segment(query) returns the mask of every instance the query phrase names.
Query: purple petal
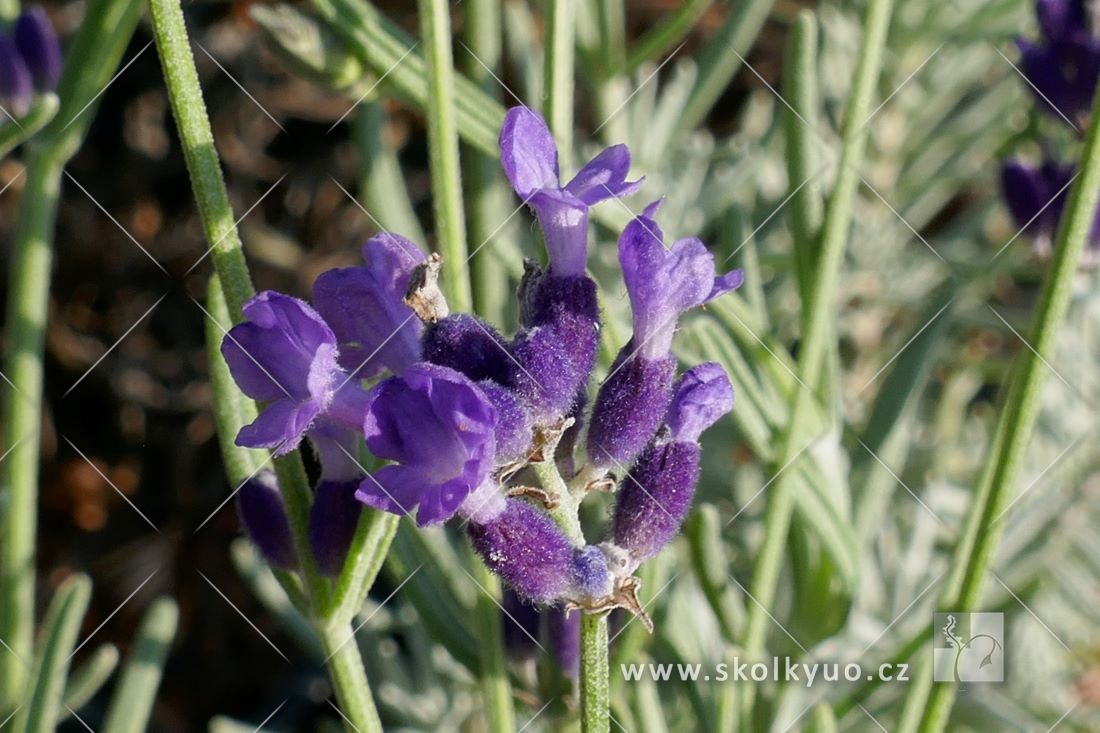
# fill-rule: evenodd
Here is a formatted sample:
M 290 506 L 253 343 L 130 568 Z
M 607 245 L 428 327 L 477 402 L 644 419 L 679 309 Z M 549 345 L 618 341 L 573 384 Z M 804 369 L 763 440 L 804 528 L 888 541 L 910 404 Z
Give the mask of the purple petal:
M 25 10 L 17 20 L 12 30 L 13 40 L 33 78 L 35 87 L 40 92 L 52 91 L 56 86 L 60 77 L 62 64 L 60 45 L 55 31 L 45 11 L 40 7 L 32 7 Z
M 588 208 L 586 204 L 567 191 L 553 188 L 540 190 L 529 197 L 528 202 L 536 212 L 548 252 L 551 272 L 556 276 L 565 277 L 581 275 L 585 273 L 588 239 Z
M 235 444 L 243 447 L 272 449 L 276 456 L 284 455 L 297 448 L 304 434 L 321 411 L 320 406 L 310 400 L 299 404 L 287 398 L 273 403 L 263 410 L 251 424 L 241 428 L 235 440 Z
M 425 478 L 420 471 L 397 465 L 390 465 L 381 468 L 369 475 L 361 481 L 355 495 L 359 501 L 373 508 L 400 515 L 410 514 L 415 507 L 425 486 Z
M 739 268 L 722 275 L 715 276 L 713 288 L 706 298 L 704 302 L 709 302 L 720 296 L 737 289 L 743 284 L 744 278 L 744 271 Z
M 394 234 L 384 233 L 371 238 L 362 249 L 367 266 L 329 270 L 318 277 L 313 286 L 313 300 L 318 312 L 332 328 L 340 344 L 341 366 L 361 378 L 372 377 L 387 367 L 394 373 L 399 373 L 420 359 L 420 336 L 423 330 L 421 322 L 403 300 L 412 271 L 425 257 L 411 241 Z
M 701 434 L 723 416 L 731 411 L 734 405 L 734 391 L 727 375 L 719 363 L 707 362 L 694 367 L 683 374 L 676 385 L 666 421 L 670 429 L 672 441 L 696 443 Z
M 513 188 L 521 198 L 526 199 L 533 193 L 540 189 L 560 187 L 557 148 L 551 132 L 542 117 L 526 107 L 512 107 L 506 114 L 499 138 L 502 166 Z
M 612 197 L 622 198 L 630 195 L 637 191 L 644 179 L 631 182 L 625 180 L 631 166 L 631 158 L 629 150 L 626 145 L 620 144 L 605 149 L 585 165 L 565 187 L 567 191 L 589 206 Z

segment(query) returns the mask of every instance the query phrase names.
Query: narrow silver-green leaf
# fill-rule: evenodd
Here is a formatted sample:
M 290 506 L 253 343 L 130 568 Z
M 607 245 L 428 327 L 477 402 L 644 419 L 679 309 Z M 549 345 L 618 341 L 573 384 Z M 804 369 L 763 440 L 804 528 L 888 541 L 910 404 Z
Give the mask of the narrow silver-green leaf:
M 163 666 L 176 632 L 179 614 L 175 601 L 165 596 L 154 601 L 145 614 L 139 626 L 132 648 L 107 712 L 103 729 L 104 733 L 140 733 L 146 730 L 163 671 Z

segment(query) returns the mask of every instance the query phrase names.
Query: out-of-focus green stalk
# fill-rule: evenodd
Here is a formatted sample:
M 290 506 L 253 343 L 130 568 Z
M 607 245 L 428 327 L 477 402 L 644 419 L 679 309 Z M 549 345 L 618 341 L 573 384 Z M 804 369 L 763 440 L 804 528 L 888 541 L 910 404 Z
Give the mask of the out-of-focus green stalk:
M 71 716 L 70 711 L 77 711 L 93 697 L 100 690 L 117 667 L 120 657 L 118 648 L 112 644 L 105 644 L 98 648 L 86 662 L 71 673 L 67 681 L 62 700 L 62 707 L 58 712 L 57 723 L 62 722 Z
M 584 613 L 581 620 L 581 652 L 580 675 L 581 717 L 582 733 L 608 733 L 610 729 L 610 701 L 608 620 L 606 613 L 592 614 Z
M 1064 320 L 1080 258 L 1087 242 L 1100 195 L 1100 95 L 1094 94 L 1093 110 L 1077 179 L 1071 188 L 1067 208 L 1056 236 L 1051 269 L 1042 289 L 1026 349 L 1021 350 L 999 420 L 994 440 L 979 482 L 963 533 L 956 548 L 948 578 L 940 598 L 939 608 L 962 612 L 978 610 L 987 573 L 1003 530 L 1003 523 L 997 521 L 1009 504 L 1039 411 L 1040 390 L 1047 378 L 1056 335 Z M 920 733 L 940 733 L 946 728 L 956 693 L 954 683 L 934 684 L 928 697 L 928 684 L 923 682 L 911 688 L 907 708 L 925 710 L 919 728 Z M 927 704 L 919 705 L 920 699 L 926 696 Z
M 466 227 L 462 195 L 458 129 L 456 120 L 453 57 L 451 41 L 450 4 L 447 0 L 419 0 L 420 29 L 426 57 L 428 90 L 426 108 L 431 186 L 438 248 L 443 254 L 446 277 L 445 288 L 453 310 L 469 312 L 472 308 L 472 296 L 467 261 Z
M 507 290 L 504 286 L 507 275 L 497 255 L 498 231 L 511 213 L 508 194 L 501 182 L 499 160 L 494 156 L 469 146 L 462 151 L 463 185 L 470 243 L 475 249 L 471 254 L 474 306 L 479 315 L 494 323 L 503 321 Z M 499 76 L 502 54 L 502 9 L 500 0 L 469 0 L 465 3 L 466 15 L 464 33 L 467 52 L 463 57 L 463 69 L 467 77 L 490 98 L 497 99 L 503 90 L 494 74 Z
M 479 652 L 480 666 L 478 673 L 488 729 L 494 733 L 511 733 L 517 729 L 514 712 L 512 689 L 506 662 L 503 644 L 502 615 L 500 604 L 501 586 L 499 578 L 487 568 L 481 560 L 471 552 L 472 576 L 480 587 L 476 603 L 476 628 L 479 638 Z
M 3 29 L 17 18 L 20 12 L 20 5 L 19 0 L 0 0 L 0 29 Z
M 496 158 L 473 148 L 463 151 L 463 174 L 466 211 L 472 245 L 478 248 L 472 255 L 473 294 L 476 310 L 483 317 L 499 322 L 503 314 L 506 274 L 494 254 L 493 238 L 499 226 L 508 216 Z M 478 672 L 488 728 L 496 733 L 510 733 L 516 729 L 512 690 L 504 654 L 501 612 L 498 606 L 501 591 L 500 580 L 474 555 L 471 562 L 474 578 L 483 587 L 477 597 L 477 629 L 479 637 L 480 668 Z M 470 0 L 466 3 L 465 34 L 466 53 L 463 66 L 468 77 L 490 98 L 498 98 L 501 88 L 496 78 L 502 58 L 502 10 L 500 0 Z
M 136 26 L 141 4 L 138 0 L 91 0 L 84 21 L 71 46 L 58 88 L 60 110 L 40 133 L 27 143 L 27 182 L 21 200 L 11 256 L 2 371 L 10 384 L 3 410 L 3 453 L 6 457 L 0 464 L 0 637 L 11 648 L 0 654 L 0 714 L 6 715 L 19 703 L 26 681 L 33 643 L 36 522 L 43 372 L 42 366 L 55 219 L 63 167 L 81 144 L 94 112 L 94 100 L 111 78 Z
M 141 733 L 148 728 L 156 694 L 162 678 L 164 665 L 178 626 L 179 610 L 175 601 L 166 597 L 156 599 L 146 612 L 139 627 L 133 647 L 107 711 L 103 727 L 104 733 Z
M 403 101 L 421 110 L 426 110 L 429 91 L 427 63 L 418 50 L 419 43 L 365 0 L 313 0 L 314 7 L 374 73 L 386 76 L 381 86 Z M 474 84 L 460 75 L 454 75 L 454 97 L 459 131 L 466 140 L 486 153 L 498 155 L 497 138 L 505 111 L 503 106 L 481 93 Z
M 780 439 L 780 449 L 773 464 L 778 475 L 769 493 L 764 538 L 756 562 L 751 587 L 754 602 L 749 611 L 743 645 L 746 659 L 758 660 L 764 649 L 769 613 L 775 597 L 794 504 L 795 473 L 788 468 L 803 449 L 797 440 L 806 438 L 798 429 L 813 404 L 826 356 L 838 276 L 848 235 L 866 137 L 864 121 L 868 114 L 880 69 L 893 0 L 870 0 L 864 22 L 864 35 L 850 97 L 845 111 L 841 153 L 836 182 L 825 214 L 818 263 L 810 288 L 810 300 L 803 303 L 802 317 L 803 339 L 798 362 L 798 376 L 802 384 L 796 389 L 789 419 Z M 756 687 L 749 684 L 741 711 L 743 729 L 749 731 Z
M 635 42 L 622 67 L 618 69 L 619 73 L 630 74 L 646 61 L 656 62 L 666 53 L 676 47 L 687 35 L 710 6 L 714 0 L 685 0 L 672 13 L 656 22 L 654 26 Z
M 181 6 L 178 0 L 151 0 L 154 33 L 171 102 L 197 203 L 224 296 L 226 309 L 234 321 L 241 319 L 241 305 L 254 293 L 226 190 L 190 47 Z M 322 644 L 329 657 L 326 663 L 347 729 L 361 733 L 380 733 L 382 729 L 356 643 L 348 641 L 351 631 L 347 624 L 329 623 L 319 617 L 327 603 L 328 584 L 319 573 L 309 545 L 308 522 L 311 497 L 307 478 L 299 455 L 295 452 L 274 461 L 292 531 L 296 552 L 308 592 L 308 599 Z M 218 425 L 223 432 L 227 426 Z
M 564 173 L 570 170 L 573 139 L 574 69 L 575 51 L 575 8 L 572 0 L 549 0 L 545 52 L 544 73 L 545 77 L 544 88 L 546 96 L 543 113 L 558 144 L 559 158 Z
M 17 146 L 30 138 L 53 119 L 59 108 L 59 99 L 55 94 L 49 93 L 40 97 L 26 114 L 15 123 L 9 120 L 0 125 L 0 159 L 4 158 Z
M 822 221 L 823 207 L 820 186 L 812 177 L 818 173 L 816 128 L 819 115 L 819 98 L 817 86 L 817 23 L 813 12 L 806 10 L 801 12 L 792 28 L 785 57 L 783 82 L 784 96 L 790 106 L 782 108 L 790 197 L 788 218 L 793 244 L 794 267 L 798 280 L 802 301 L 808 304 L 810 284 L 817 254 L 815 243 Z
M 596 16 L 599 34 L 599 48 L 600 58 L 607 76 L 611 76 L 620 73 L 625 58 L 625 12 L 623 0 L 599 0 L 596 4 Z
M 388 116 L 383 102 L 377 98 L 361 101 L 353 124 L 355 140 L 360 154 L 359 173 L 359 195 L 362 205 L 379 224 L 386 230 L 398 233 L 415 242 L 423 244 L 426 239 L 409 198 L 397 155 L 385 137 Z
M 744 0 L 731 9 L 728 19 L 700 53 L 697 60 L 698 72 L 694 87 L 679 122 L 679 129 L 684 130 L 694 128 L 704 119 L 736 73 L 742 63 L 738 55 L 745 56 L 749 51 L 776 0 Z

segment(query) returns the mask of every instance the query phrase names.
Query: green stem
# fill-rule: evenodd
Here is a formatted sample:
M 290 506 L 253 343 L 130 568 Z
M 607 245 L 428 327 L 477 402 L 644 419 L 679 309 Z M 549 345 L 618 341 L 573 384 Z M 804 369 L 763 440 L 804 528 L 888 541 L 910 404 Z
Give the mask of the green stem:
M 20 12 L 20 5 L 19 0 L 0 0 L 0 29 L 4 29 L 16 19 Z
M 618 69 L 619 73 L 630 74 L 646 61 L 659 61 L 661 57 L 683 40 L 710 6 L 714 0 L 685 0 L 676 10 L 660 20 L 644 35 L 636 41 L 624 64 Z
M 599 55 L 603 68 L 602 73 L 608 77 L 619 74 L 624 61 L 625 53 L 625 10 L 623 0 L 598 0 L 596 10 L 596 16 L 599 34 Z
M 1003 530 L 1003 523 L 997 521 L 1009 504 L 1038 414 L 1041 389 L 1046 379 L 1057 333 L 1065 318 L 1080 257 L 1088 240 L 1091 224 L 1100 196 L 1100 96 L 1094 94 L 1094 107 L 1082 157 L 1080 173 L 1072 188 L 1067 208 L 1056 237 L 1053 262 L 1040 296 L 1028 342 L 1030 347 L 1021 351 L 999 420 L 993 446 L 988 456 L 962 536 L 957 546 L 939 608 L 963 612 L 977 610 L 982 598 L 983 585 Z M 923 733 L 939 733 L 945 729 L 956 694 L 956 685 L 943 683 L 932 686 L 919 729 Z
M 679 122 L 679 129 L 684 130 L 692 129 L 704 119 L 743 63 L 738 55 L 745 56 L 749 51 L 776 0 L 744 0 L 731 10 L 728 19 L 700 53 L 697 63 L 698 71 L 695 84 Z
M 366 508 L 362 512 L 356 531 L 348 551 L 348 558 L 335 586 L 329 606 L 328 617 L 335 622 L 349 622 L 362 606 L 364 598 L 372 586 L 390 549 L 400 519 L 398 515 Z
M 840 161 L 837 177 L 823 225 L 822 243 L 810 289 L 811 299 L 802 307 L 803 337 L 797 371 L 802 385 L 796 390 L 788 422 L 783 432 L 774 466 L 778 474 L 768 500 L 764 538 L 754 569 L 751 593 L 754 602 L 749 611 L 743 644 L 746 659 L 758 661 L 764 649 L 769 610 L 774 602 L 795 499 L 793 492 L 796 474 L 788 468 L 803 448 L 796 440 L 804 436 L 798 429 L 813 404 L 825 359 L 839 271 L 851 222 L 853 204 L 859 180 L 858 172 L 866 140 L 865 124 L 878 76 L 892 7 L 892 0 L 873 0 L 869 3 L 864 24 L 864 37 L 851 94 L 845 113 Z M 741 725 L 747 730 L 755 697 L 755 686 L 749 684 L 746 688 Z
M 574 38 L 575 24 L 575 9 L 572 0 L 550 0 L 548 7 L 547 31 L 544 68 L 544 87 L 546 95 L 544 113 L 548 124 L 558 144 L 559 158 L 564 173 L 569 170 L 573 140 L 574 68 L 575 44 Z
M 607 733 L 610 729 L 610 697 L 607 613 L 583 614 L 581 622 L 581 661 L 580 668 L 581 717 L 583 733 Z
M 0 125 L 0 161 L 4 158 L 16 147 L 29 139 L 53 119 L 59 108 L 59 98 L 53 93 L 40 97 L 26 114 L 15 123 L 8 120 Z
M 336 696 L 340 711 L 344 717 L 345 728 L 350 733 L 380 733 L 384 730 L 373 701 L 363 662 L 352 628 L 345 623 L 324 628 L 319 631 L 324 652 L 327 657 L 326 663 Z
M 816 80 L 817 66 L 817 21 L 812 11 L 802 11 L 793 25 L 784 63 L 784 98 L 789 101 L 790 108 L 782 108 L 790 195 L 789 221 L 793 246 L 794 266 L 803 303 L 810 301 L 810 286 L 817 256 L 815 243 L 821 224 L 823 208 L 820 187 L 817 181 L 809 179 L 818 173 L 816 128 L 818 119 L 819 99 Z
M 192 53 L 181 6 L 178 0 L 151 0 L 150 6 L 156 43 L 193 190 L 215 270 L 218 275 L 228 314 L 234 324 L 242 319 L 242 306 L 255 293 L 251 280 L 222 173 Z M 316 566 L 308 541 L 308 515 L 311 498 L 309 486 L 299 454 L 294 453 L 273 461 L 284 498 L 299 560 L 311 602 L 321 608 L 327 593 L 327 587 Z
M 479 558 L 473 556 L 470 563 L 473 569 L 472 575 L 483 590 L 477 595 L 476 624 L 480 642 L 479 653 L 480 667 L 478 671 L 488 729 L 494 733 L 511 733 L 516 730 L 512 690 L 506 663 L 503 644 L 502 617 L 500 608 L 501 588 L 500 581 L 484 564 Z
M 548 458 L 545 460 L 533 462 L 529 466 L 538 479 L 541 486 L 553 503 L 553 507 L 547 510 L 551 517 L 576 546 L 584 546 L 585 540 L 578 515 L 579 503 L 579 496 L 570 491 L 553 459 Z M 556 441 L 553 446 L 544 447 L 545 454 L 552 456 L 556 447 Z
M 193 57 L 180 3 L 172 0 L 151 0 L 150 6 L 156 43 L 194 194 L 215 268 L 219 276 L 230 315 L 235 324 L 242 319 L 241 308 L 254 292 L 225 185 Z
M 72 44 L 57 91 L 62 106 L 52 120 L 27 146 L 27 176 L 14 237 L 6 313 L 3 373 L 12 386 L 3 409 L 3 450 L 7 457 L 0 464 L 0 636 L 11 649 L 0 654 L 0 714 L 16 707 L 26 682 L 33 641 L 38 468 L 42 406 L 43 355 L 55 219 L 63 167 L 80 146 L 93 115 L 95 98 L 114 72 L 137 23 L 141 5 L 140 0 L 92 0 L 86 10 L 85 19 Z
M 507 290 L 502 286 L 508 275 L 496 254 L 499 231 L 511 212 L 507 203 L 510 199 L 501 182 L 499 162 L 495 156 L 487 154 L 469 145 L 463 152 L 463 185 L 470 241 L 476 249 L 471 253 L 474 303 L 476 312 L 491 322 L 501 322 L 505 314 Z M 465 74 L 490 98 L 497 99 L 502 89 L 494 74 L 499 75 L 502 55 L 502 13 L 500 0 L 466 0 L 465 43 L 469 50 L 463 58 Z
M 472 308 L 472 296 L 467 265 L 466 226 L 463 206 L 458 133 L 455 109 L 454 75 L 450 23 L 450 3 L 446 0 L 419 0 L 420 27 L 427 62 L 428 90 L 426 105 L 431 182 L 438 248 L 443 253 L 448 297 L 453 310 L 469 312 Z

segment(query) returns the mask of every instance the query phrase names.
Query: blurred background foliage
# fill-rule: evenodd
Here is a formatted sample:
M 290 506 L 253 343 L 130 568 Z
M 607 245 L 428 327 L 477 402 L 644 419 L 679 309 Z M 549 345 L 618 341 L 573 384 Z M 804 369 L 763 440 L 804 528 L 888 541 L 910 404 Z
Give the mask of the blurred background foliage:
M 1013 36 L 1034 33 L 1033 9 L 1023 0 L 947 0 L 943 3 L 899 3 L 894 13 L 862 177 L 833 326 L 836 345 L 820 402 L 841 427 L 816 438 L 799 464 L 798 505 L 767 649 L 806 660 L 878 662 L 924 654 L 935 599 L 992 431 L 998 395 L 1031 313 L 1044 264 L 1015 232 L 996 190 L 1000 160 L 1012 153 L 1038 158 L 1040 138 L 1073 152 L 1072 134 L 1039 115 L 1014 64 Z M 210 263 L 195 264 L 202 238 L 147 28 L 140 28 L 125 57 L 132 63 L 104 93 L 101 109 L 63 191 L 48 340 L 41 565 L 47 591 L 78 568 L 97 580 L 85 633 L 103 623 L 102 639 L 124 644 L 141 611 L 158 592 L 178 598 L 182 623 L 153 715 L 153 730 L 185 730 L 336 730 L 320 652 L 280 588 L 238 533 L 214 438 L 202 343 L 201 302 Z M 663 194 L 662 225 L 673 236 L 697 235 L 748 274 L 742 290 L 685 320 L 676 344 L 685 361 L 719 360 L 733 376 L 739 403 L 730 421 L 708 432 L 698 507 L 681 539 L 645 570 L 642 597 L 658 628 L 654 635 L 622 618 L 612 655 L 613 716 L 624 731 L 713 730 L 736 684 L 622 682 L 618 662 L 716 662 L 736 654 L 769 483 L 769 463 L 795 384 L 800 302 L 787 203 L 792 196 L 821 197 L 834 177 L 839 125 L 859 44 L 862 1 L 687 3 L 626 1 L 622 49 L 599 47 L 597 10 L 616 3 L 578 4 L 577 159 L 609 142 L 627 142 L 647 186 L 626 204 L 605 203 L 593 228 L 592 268 L 606 295 L 603 369 L 629 334 L 628 304 L 616 271 L 616 229 L 651 199 Z M 431 243 L 426 144 L 418 108 L 341 40 L 357 28 L 325 26 L 306 5 L 197 3 L 186 8 L 208 106 L 257 286 L 304 293 L 321 270 L 358 261 L 358 244 L 383 226 Z M 989 585 L 988 607 L 1006 612 L 1008 683 L 967 690 L 957 705 L 951 731 L 1096 730 L 1099 726 L 1100 458 L 1090 441 L 1100 423 L 1100 307 L 1094 272 L 1083 270 L 1043 398 L 1043 412 Z M 393 730 L 478 730 L 476 588 L 461 535 L 447 530 L 414 533 L 403 523 L 381 579 L 362 610 L 359 638 L 381 713 Z M 765 685 L 755 708 L 758 730 L 893 730 L 906 685 Z M 540 256 L 532 220 L 502 188 L 500 175 L 486 188 L 492 220 L 474 264 L 478 310 L 510 332 L 516 321 L 508 306 L 526 258 Z M 503 105 L 542 100 L 544 20 L 540 4 L 504 0 L 499 80 L 484 77 L 464 35 L 464 8 L 455 7 L 456 63 Z M 513 666 L 519 719 L 535 730 L 557 730 L 572 700 L 543 653 Z M 819 35 L 813 67 L 819 99 L 811 114 L 792 116 L 783 54 L 792 24 L 805 6 L 815 10 Z M 21 165 L 14 156 L 0 164 L 0 236 L 10 237 Z M 792 172 L 787 146 L 790 125 L 809 125 L 812 169 Z M 393 33 L 415 36 L 416 14 L 401 3 L 377 3 Z M 79 3 L 49 6 L 64 36 L 80 18 Z M 81 711 L 90 722 L 102 718 L 108 700 L 95 697 Z M 596 534 L 607 513 L 595 505 L 587 518 Z M 657 37 L 673 17 L 684 21 L 683 32 Z M 105 366 L 66 392 L 100 358 Z M 158 531 L 124 505 L 137 505 Z

